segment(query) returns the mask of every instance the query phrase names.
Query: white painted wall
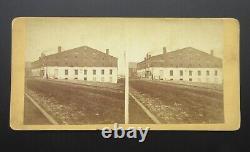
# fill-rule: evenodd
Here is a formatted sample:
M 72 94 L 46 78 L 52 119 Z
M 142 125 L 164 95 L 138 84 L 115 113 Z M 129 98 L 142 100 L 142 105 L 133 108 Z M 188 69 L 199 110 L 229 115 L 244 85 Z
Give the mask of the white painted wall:
M 48 75 L 48 78 L 53 79 L 76 79 L 90 81 L 106 82 L 117 83 L 117 67 L 44 67 L 42 68 L 32 69 L 32 75 L 34 76 L 40 75 L 40 70 L 44 70 L 45 76 L 44 74 L 43 78 L 46 78 L 46 71 Z M 65 70 L 68 70 L 68 75 L 65 75 Z M 78 75 L 75 74 L 75 70 L 78 70 Z M 93 74 L 93 70 L 96 70 L 96 75 Z M 101 70 L 103 70 L 104 68 L 104 74 L 101 74 Z M 84 70 L 87 70 L 87 74 L 84 74 Z M 112 74 L 110 74 L 110 70 L 112 70 Z
M 155 67 L 151 67 L 146 69 L 137 70 L 137 73 L 139 77 L 145 77 L 145 73 L 146 71 L 150 71 L 153 75 L 154 79 L 160 80 L 158 79 L 169 80 L 176 80 L 191 81 L 190 79 L 192 79 L 192 82 L 196 82 L 213 83 L 221 84 L 223 81 L 223 77 L 222 68 L 173 68 Z M 170 71 L 173 70 L 173 76 L 170 75 Z M 180 71 L 182 70 L 183 72 L 183 76 L 180 75 Z M 189 71 L 192 71 L 192 76 L 189 75 Z M 199 71 L 201 71 L 201 75 L 199 77 L 198 72 Z M 207 75 L 206 71 L 209 71 L 209 75 Z M 215 72 L 217 69 L 217 75 L 216 77 Z

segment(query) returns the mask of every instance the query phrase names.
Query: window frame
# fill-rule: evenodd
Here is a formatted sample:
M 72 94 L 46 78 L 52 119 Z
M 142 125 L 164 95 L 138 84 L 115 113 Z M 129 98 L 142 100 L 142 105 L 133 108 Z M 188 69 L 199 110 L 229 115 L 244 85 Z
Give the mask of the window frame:
M 203 75 L 202 74 L 201 70 L 199 70 L 197 71 L 198 75 L 199 76 Z
M 193 72 L 192 70 L 189 70 L 189 76 L 192 76 Z
M 87 75 L 88 71 L 87 69 L 84 69 L 84 75 Z
M 210 71 L 208 69 L 206 72 L 206 76 L 209 76 L 210 75 Z
M 78 69 L 75 69 L 74 72 L 75 75 L 78 75 L 79 72 Z
M 64 75 L 68 75 L 69 74 L 69 70 L 67 68 L 66 70 L 65 68 Z
M 173 76 L 174 75 L 174 71 L 172 70 L 170 70 L 170 76 Z
M 215 70 L 214 73 L 215 76 L 218 76 L 218 70 Z
M 183 70 L 180 70 L 180 76 L 183 76 L 184 72 L 183 74 Z

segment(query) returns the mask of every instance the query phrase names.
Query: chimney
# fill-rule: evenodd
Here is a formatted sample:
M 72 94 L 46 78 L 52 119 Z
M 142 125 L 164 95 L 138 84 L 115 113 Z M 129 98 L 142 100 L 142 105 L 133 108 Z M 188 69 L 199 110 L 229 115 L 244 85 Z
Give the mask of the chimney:
M 166 47 L 163 47 L 163 54 L 166 54 L 167 52 Z
M 106 54 L 109 55 L 109 49 L 106 49 Z
M 61 53 L 62 49 L 61 46 L 58 46 L 58 53 Z
M 214 56 L 214 51 L 212 49 L 210 52 L 210 55 Z

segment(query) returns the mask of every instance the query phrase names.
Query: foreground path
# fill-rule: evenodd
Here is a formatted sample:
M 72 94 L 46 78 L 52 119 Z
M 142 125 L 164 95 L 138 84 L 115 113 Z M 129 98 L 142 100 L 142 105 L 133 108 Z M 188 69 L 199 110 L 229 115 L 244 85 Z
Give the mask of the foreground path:
M 60 124 L 76 124 L 74 125 L 83 124 L 101 124 L 120 123 L 124 123 L 124 92 L 121 92 L 121 89 L 114 89 L 102 87 L 95 87 L 87 85 L 81 84 L 82 85 L 72 83 L 41 80 L 26 80 L 26 89 L 32 98 L 36 99 L 37 103 L 51 115 Z
M 32 102 L 29 98 L 28 99 L 26 95 L 24 101 L 24 124 L 27 125 L 48 125 L 52 124 L 42 113 Z
M 132 124 L 153 124 L 155 123 L 145 112 L 136 102 L 130 95 L 129 104 L 129 123 Z
M 221 123 L 224 121 L 223 110 L 223 93 L 219 91 L 215 90 L 207 89 L 196 87 L 180 85 L 169 84 L 164 82 L 159 84 L 159 82 L 155 83 L 152 81 L 135 80 L 130 82 L 131 91 L 140 102 L 159 118 L 160 121 L 164 123 Z

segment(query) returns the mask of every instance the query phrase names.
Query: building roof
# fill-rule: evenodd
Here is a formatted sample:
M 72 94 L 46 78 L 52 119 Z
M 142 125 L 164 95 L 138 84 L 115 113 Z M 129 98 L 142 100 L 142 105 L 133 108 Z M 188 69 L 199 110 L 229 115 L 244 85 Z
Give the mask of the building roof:
M 39 60 L 33 62 L 32 64 L 32 68 L 34 68 L 46 66 L 50 66 L 77 67 L 117 67 L 117 58 L 112 56 L 107 52 L 105 53 L 87 46 L 83 46 L 79 47 L 63 51 L 61 51 L 57 53 L 49 55 L 42 55 L 39 59 Z
M 180 49 L 175 51 L 169 52 L 154 56 L 149 56 L 143 61 L 139 63 L 138 64 L 138 68 L 140 69 L 148 67 L 174 67 L 193 68 L 221 68 L 222 66 L 222 59 L 216 57 L 211 54 L 201 51 L 191 47 L 185 47 L 187 48 Z

